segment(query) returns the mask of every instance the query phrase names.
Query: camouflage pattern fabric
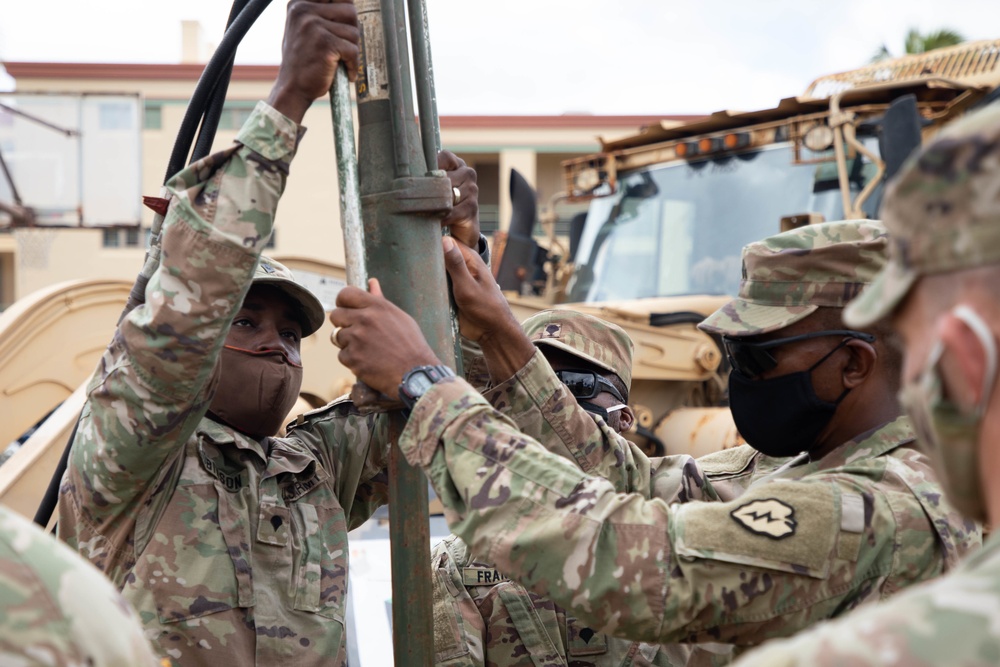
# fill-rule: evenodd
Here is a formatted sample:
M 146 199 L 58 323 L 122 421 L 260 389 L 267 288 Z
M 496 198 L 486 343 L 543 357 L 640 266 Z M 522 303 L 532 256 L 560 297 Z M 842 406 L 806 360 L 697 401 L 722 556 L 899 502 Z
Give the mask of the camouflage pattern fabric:
M 10 667 L 49 665 L 64 667 L 154 667 L 161 664 L 152 650 L 133 611 L 103 575 L 71 550 L 13 511 L 0 506 L 0 664 Z
M 576 465 L 545 450 L 461 380 L 455 379 L 436 384 L 417 403 L 399 444 L 410 463 L 423 467 L 443 503 L 450 526 L 477 555 L 539 595 L 546 595 L 593 630 L 649 643 L 720 642 L 748 646 L 793 633 L 951 569 L 962 555 L 980 544 L 979 527 L 960 518 L 944 504 L 924 455 L 914 448 L 912 430 L 904 417 L 858 437 L 817 462 L 800 457 L 753 483 L 733 501 L 672 503 L 635 493 L 619 494 L 611 481 L 585 474 Z
M 881 211 L 890 236 L 888 264 L 871 285 L 843 314 L 850 326 L 866 326 L 892 313 L 920 276 L 1000 263 L 1000 197 L 997 193 L 997 184 L 1000 179 L 1000 107 L 994 104 L 949 126 L 907 163 L 887 189 Z
M 744 247 L 742 255 L 743 273 L 738 296 L 703 321 L 698 328 L 713 333 L 734 336 L 752 336 L 779 330 L 807 317 L 821 307 L 843 307 L 861 292 L 885 265 L 888 239 L 882 222 L 869 220 L 848 220 L 809 225 L 772 236 Z
M 514 582 L 484 559 L 474 556 L 457 536 L 451 536 L 435 547 L 432 555 L 436 664 L 451 667 L 512 667 L 516 665 L 573 665 L 577 667 L 616 665 L 715 665 L 728 663 L 729 647 L 643 644 L 611 637 L 587 627 L 554 603 Z M 616 490 L 673 500 L 712 500 L 739 495 L 749 482 L 758 462 L 743 453 L 714 456 L 706 474 L 689 455 L 650 460 L 634 445 L 606 425 L 602 419 L 584 411 L 552 371 L 542 354 L 538 352 L 513 378 L 487 391 L 484 397 L 516 421 L 522 432 L 538 440 L 550 451 L 612 481 Z M 592 329 L 585 338 L 599 338 Z
M 258 256 L 268 239 L 299 134 L 294 124 L 261 102 L 242 129 L 235 146 L 190 166 L 169 181 L 173 196 L 164 226 L 162 262 L 148 284 L 145 302 L 121 323 L 92 380 L 61 491 L 59 535 L 110 577 L 137 610 L 149 638 L 178 665 L 341 665 L 346 662 L 343 630 L 348 560 L 347 533 L 387 500 L 386 475 L 387 433 L 380 418 L 360 416 L 350 403 L 336 403 L 298 419 L 285 438 L 253 439 L 204 417 L 213 393 L 219 351 L 258 267 Z
M 297 304 L 302 316 L 303 323 L 302 333 L 303 337 L 309 336 L 320 328 L 325 320 L 325 313 L 322 304 L 314 294 L 295 280 L 293 273 L 282 264 L 271 258 L 261 256 L 254 273 L 253 280 L 253 285 L 269 285 L 280 290 Z
M 887 186 L 882 211 L 890 235 L 889 262 L 872 284 L 845 310 L 844 319 L 852 326 L 866 326 L 893 313 L 921 277 L 1000 263 L 1000 109 L 995 104 L 948 127 L 907 163 L 892 183 Z M 994 533 L 980 551 L 970 556 L 955 573 L 905 593 L 877 607 L 866 609 L 789 641 L 770 644 L 746 657 L 741 665 L 779 666 L 890 665 L 913 667 L 948 665 L 971 667 L 1000 664 L 1000 543 L 1000 537 Z M 943 439 L 942 447 L 955 446 Z
M 994 534 L 952 574 L 904 592 L 885 603 L 864 608 L 841 619 L 790 639 L 771 643 L 748 654 L 737 663 L 740 667 L 932 667 L 943 665 L 958 667 L 987 667 L 1000 663 L 1000 635 L 995 628 L 999 618 L 997 603 L 1000 598 L 1000 535 Z
M 633 343 L 627 333 L 616 325 L 587 314 L 564 310 L 545 310 L 531 316 L 522 323 L 523 331 L 536 347 L 544 345 L 560 349 L 619 376 L 627 388 L 631 389 L 633 348 Z

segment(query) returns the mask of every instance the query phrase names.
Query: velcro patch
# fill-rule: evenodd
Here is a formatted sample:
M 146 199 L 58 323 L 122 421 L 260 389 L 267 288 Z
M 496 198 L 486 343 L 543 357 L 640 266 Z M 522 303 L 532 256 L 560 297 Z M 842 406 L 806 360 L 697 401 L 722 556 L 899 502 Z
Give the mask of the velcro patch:
M 844 532 L 853 533 L 863 533 L 866 525 L 864 499 L 860 494 L 848 493 L 844 493 L 841 497 L 841 528 Z
M 824 578 L 828 575 L 841 522 L 836 491 L 829 484 L 774 481 L 752 488 L 738 499 L 728 503 L 708 502 L 694 502 L 676 506 L 673 524 L 675 533 L 674 544 L 678 556 L 755 566 Z
M 730 516 L 746 529 L 755 534 L 760 535 L 773 539 L 781 539 L 794 535 L 797 524 L 793 507 L 782 501 L 775 498 L 766 498 L 752 501 L 744 504 L 730 512 Z
M 493 585 L 505 582 L 510 581 L 509 577 L 503 574 L 494 568 L 478 567 L 464 567 L 462 570 L 463 584 L 466 586 L 476 586 Z

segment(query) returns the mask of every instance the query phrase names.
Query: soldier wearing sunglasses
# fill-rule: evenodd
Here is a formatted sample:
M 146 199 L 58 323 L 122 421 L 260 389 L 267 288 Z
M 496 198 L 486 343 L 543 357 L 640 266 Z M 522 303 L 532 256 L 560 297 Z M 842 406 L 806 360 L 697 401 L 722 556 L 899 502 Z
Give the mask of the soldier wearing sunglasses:
M 628 656 L 640 656 L 648 664 L 666 667 L 685 661 L 685 649 L 638 643 L 598 633 L 549 600 L 525 589 L 491 564 L 489 560 L 474 553 L 454 534 L 437 545 L 431 557 L 434 570 L 436 664 L 449 667 L 514 667 L 532 656 L 545 656 L 546 664 L 573 664 L 577 667 L 622 665 Z M 521 344 L 528 340 L 538 351 L 531 356 L 537 369 L 523 369 L 520 378 L 531 384 L 528 373 L 550 367 L 563 388 L 590 417 L 583 418 L 591 431 L 613 443 L 634 424 L 634 414 L 627 404 L 631 382 L 633 345 L 625 330 L 590 315 L 564 310 L 538 312 L 523 323 L 523 334 L 516 337 Z M 548 408 L 559 411 L 555 404 L 535 413 L 515 378 L 486 391 L 485 396 L 506 411 L 517 413 L 516 421 L 550 441 L 560 442 L 551 425 L 563 430 Z M 514 336 L 503 337 L 512 344 Z
M 611 441 L 566 442 L 567 457 L 541 435 L 503 416 L 503 399 L 478 396 L 463 380 L 447 379 L 433 384 L 416 402 L 399 444 L 408 461 L 424 468 L 441 498 L 453 531 L 506 576 L 550 599 L 592 630 L 643 642 L 722 642 L 744 647 L 789 634 L 950 570 L 964 553 L 981 543 L 980 531 L 943 502 L 941 488 L 896 400 L 899 357 L 880 330 L 853 331 L 841 324 L 840 311 L 885 264 L 887 239 L 881 223 L 849 220 L 801 228 L 746 246 L 740 296 L 705 321 L 703 328 L 723 335 L 733 368 L 729 397 L 736 423 L 751 446 L 722 453 L 752 472 L 742 495 L 712 494 L 716 484 L 699 473 L 705 461 L 688 459 L 661 476 L 659 465 L 636 452 L 616 449 Z M 434 361 L 411 320 L 376 295 L 348 289 L 340 293 L 334 319 L 355 320 L 351 369 L 371 386 L 386 392 L 415 364 Z M 445 240 L 446 264 L 455 286 L 463 334 L 481 343 L 495 377 L 525 376 L 533 351 L 502 340 L 473 311 L 462 312 L 461 292 L 486 271 L 476 257 Z M 396 331 L 409 347 L 385 346 L 377 331 Z M 574 411 L 541 398 L 536 403 L 555 418 Z M 757 462 L 774 455 L 790 457 L 785 465 L 767 472 Z M 364 308 L 364 319 L 351 314 Z

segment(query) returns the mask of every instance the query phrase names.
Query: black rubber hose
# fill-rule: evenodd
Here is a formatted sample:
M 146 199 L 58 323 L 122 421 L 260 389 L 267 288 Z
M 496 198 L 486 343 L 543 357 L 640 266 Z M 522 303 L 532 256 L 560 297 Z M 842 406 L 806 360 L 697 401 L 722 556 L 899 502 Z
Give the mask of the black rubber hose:
M 193 94 L 174 145 L 164 182 L 184 167 L 196 129 L 204 116 L 207 120 L 198 136 L 198 145 L 206 143 L 210 151 L 228 88 L 237 47 L 246 33 L 272 0 L 234 0 L 223 39 L 204 70 Z M 68 465 L 69 454 L 79 426 L 78 418 L 34 517 L 34 522 L 43 528 L 47 525 L 57 505 L 62 477 Z M 138 280 L 145 280 L 141 273 Z
M 250 0 L 226 32 L 221 42 L 203 72 L 192 96 L 173 147 L 164 182 L 182 169 L 188 162 L 189 153 L 197 131 L 213 91 L 235 56 L 236 49 L 245 34 L 272 0 Z
M 195 146 L 191 158 L 192 163 L 208 155 L 211 150 L 224 106 L 234 64 L 235 58 L 235 52 L 222 71 L 219 79 L 213 89 L 201 122 Z M 226 31 L 228 31 L 250 0 L 235 0 L 227 24 Z
M 59 461 L 33 519 L 35 523 L 43 528 L 47 526 L 57 504 L 62 477 L 68 465 L 68 457 L 79 426 L 79 418 L 78 418 L 66 445 L 63 450 Z

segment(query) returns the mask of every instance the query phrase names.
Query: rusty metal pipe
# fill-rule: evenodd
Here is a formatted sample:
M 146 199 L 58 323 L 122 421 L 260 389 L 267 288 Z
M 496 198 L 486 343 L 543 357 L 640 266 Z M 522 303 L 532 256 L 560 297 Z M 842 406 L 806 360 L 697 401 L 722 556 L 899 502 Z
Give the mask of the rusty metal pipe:
M 345 66 L 342 62 L 338 67 L 330 94 L 330 98 L 333 120 L 338 174 L 341 221 L 344 237 L 347 283 L 365 289 L 367 278 L 363 224 L 361 214 L 361 199 L 349 82 Z

